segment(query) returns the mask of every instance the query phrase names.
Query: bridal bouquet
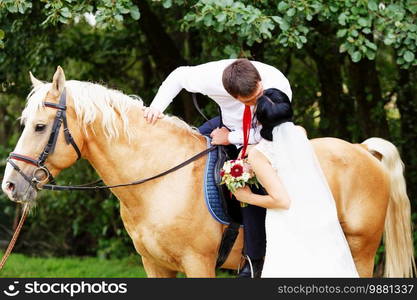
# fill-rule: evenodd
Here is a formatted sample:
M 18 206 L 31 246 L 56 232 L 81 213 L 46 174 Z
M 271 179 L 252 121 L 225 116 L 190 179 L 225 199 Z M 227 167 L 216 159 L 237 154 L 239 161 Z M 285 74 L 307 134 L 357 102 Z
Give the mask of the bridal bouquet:
M 253 184 L 258 188 L 258 182 L 254 173 L 250 165 L 246 159 L 238 159 L 236 160 L 229 160 L 224 163 L 223 167 L 220 171 L 220 175 L 222 178 L 221 184 L 226 184 L 227 188 L 233 193 L 239 188 L 243 187 L 248 184 L 249 185 Z

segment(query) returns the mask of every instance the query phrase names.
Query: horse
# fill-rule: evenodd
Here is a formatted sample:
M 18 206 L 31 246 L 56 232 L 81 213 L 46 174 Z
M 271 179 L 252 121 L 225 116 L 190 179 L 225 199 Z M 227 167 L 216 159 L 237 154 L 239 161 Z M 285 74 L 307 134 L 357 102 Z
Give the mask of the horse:
M 25 126 L 14 151 L 23 157 L 32 158 L 39 156 L 47 143 L 62 93 L 66 91 L 66 129 L 60 127 L 55 147 L 46 159 L 45 166 L 53 177 L 76 162 L 78 155 L 73 145 L 67 141 L 65 135 L 70 132 L 82 158 L 88 160 L 106 185 L 126 183 L 160 173 L 184 161 L 207 148 L 206 139 L 195 130 L 179 118 L 166 115 L 155 124 L 148 124 L 143 117 L 144 103 L 139 99 L 135 99 L 120 92 L 94 83 L 71 80 L 66 81 L 63 69 L 58 67 L 50 84 L 37 79 L 30 73 L 33 89 L 29 95 L 21 119 Z M 320 138 L 311 140 L 336 202 L 338 217 L 348 242 L 358 272 L 361 277 L 372 277 L 376 252 L 384 236 L 385 247 L 385 277 L 411 277 L 415 268 L 413 252 L 410 203 L 406 193 L 402 162 L 396 147 L 388 141 L 373 137 L 360 144 L 354 144 L 335 138 Z M 203 175 L 207 157 L 201 157 L 181 169 L 143 184 L 110 189 L 120 201 L 120 212 L 123 223 L 142 261 L 148 277 L 175 277 L 179 271 L 189 277 L 214 277 L 217 254 L 225 225 L 218 223 L 210 214 L 204 201 Z M 29 204 L 35 203 L 38 190 L 46 182 L 37 182 L 36 187 L 23 177 L 39 171 L 39 167 L 15 156 L 9 159 L 20 168 L 20 173 L 8 162 L 3 179 L 2 189 L 12 201 Z M 237 240 L 222 268 L 237 269 L 242 257 L 243 233 L 241 228 Z

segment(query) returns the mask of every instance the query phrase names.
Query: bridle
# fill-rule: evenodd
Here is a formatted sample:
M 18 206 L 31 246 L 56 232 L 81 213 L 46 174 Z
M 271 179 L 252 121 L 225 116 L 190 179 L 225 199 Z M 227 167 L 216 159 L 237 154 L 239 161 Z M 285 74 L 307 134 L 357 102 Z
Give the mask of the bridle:
M 11 152 L 7 160 L 18 173 L 35 189 L 39 191 L 43 189 L 59 191 L 70 190 L 96 190 L 114 188 L 124 187 L 141 184 L 154 179 L 158 178 L 175 171 L 189 164 L 217 148 L 218 146 L 214 145 L 200 152 L 183 162 L 165 171 L 150 177 L 132 182 L 113 185 L 90 186 L 102 181 L 100 180 L 88 184 L 72 186 L 66 186 L 56 185 L 53 177 L 51 173 L 45 165 L 48 156 L 54 152 L 59 133 L 60 128 L 62 124 L 66 143 L 72 145 L 78 156 L 77 160 L 81 158 L 81 153 L 70 132 L 67 125 L 66 110 L 66 92 L 65 88 L 60 97 L 59 104 L 48 102 L 44 102 L 44 106 L 57 109 L 57 111 L 50 136 L 47 144 L 37 160 L 30 157 Z M 33 165 L 37 167 L 34 171 L 31 178 L 25 174 L 13 160 L 21 161 Z M 48 182 L 52 183 L 40 186 L 40 184 Z
M 55 181 L 51 173 L 46 166 L 45 163 L 49 155 L 53 153 L 55 149 L 61 125 L 63 125 L 64 136 L 67 144 L 71 144 L 78 156 L 77 160 L 81 158 L 81 153 L 68 128 L 66 113 L 67 106 L 66 105 L 66 90 L 64 89 L 62 93 L 58 104 L 50 102 L 44 102 L 44 106 L 50 108 L 57 109 L 56 115 L 53 123 L 51 132 L 47 143 L 44 149 L 38 158 L 36 159 L 20 154 L 11 152 L 7 160 L 18 173 L 33 187 L 37 190 L 40 190 L 39 184 L 47 182 L 54 184 Z M 33 171 L 32 178 L 26 175 L 13 160 L 18 160 L 38 167 Z

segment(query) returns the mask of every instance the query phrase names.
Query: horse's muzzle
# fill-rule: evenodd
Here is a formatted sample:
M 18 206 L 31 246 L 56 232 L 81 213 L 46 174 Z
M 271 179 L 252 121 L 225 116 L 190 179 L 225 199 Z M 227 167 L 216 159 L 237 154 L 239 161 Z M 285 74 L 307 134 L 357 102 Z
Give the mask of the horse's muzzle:
M 7 195 L 10 200 L 15 202 L 22 203 L 26 203 L 34 201 L 36 199 L 37 193 L 36 189 L 23 178 L 20 178 L 13 173 L 3 178 L 2 187 L 3 192 Z

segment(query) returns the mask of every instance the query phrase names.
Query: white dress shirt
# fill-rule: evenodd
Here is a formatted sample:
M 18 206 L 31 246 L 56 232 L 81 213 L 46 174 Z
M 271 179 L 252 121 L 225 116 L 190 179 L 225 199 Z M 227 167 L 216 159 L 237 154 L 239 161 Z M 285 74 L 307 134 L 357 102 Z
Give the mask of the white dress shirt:
M 214 100 L 220 107 L 222 114 L 222 120 L 224 125 L 231 130 L 228 137 L 230 143 L 239 146 L 243 143 L 243 131 L 242 122 L 244 109 L 245 105 L 228 93 L 223 87 L 222 78 L 223 72 L 226 67 L 236 60 L 234 59 L 226 59 L 193 66 L 183 66 L 176 69 L 167 77 L 160 87 L 150 107 L 157 109 L 162 112 L 166 109 L 173 99 L 183 88 L 192 93 L 200 93 L 205 95 Z M 261 77 L 263 89 L 276 88 L 282 91 L 291 99 L 292 93 L 288 79 L 276 68 L 260 62 L 255 61 L 251 61 L 258 71 Z M 249 140 L 249 144 L 255 144 L 259 142 L 260 138 L 259 132 L 260 128 L 258 125 L 257 128 L 251 129 Z M 253 113 L 253 105 L 251 108 Z

